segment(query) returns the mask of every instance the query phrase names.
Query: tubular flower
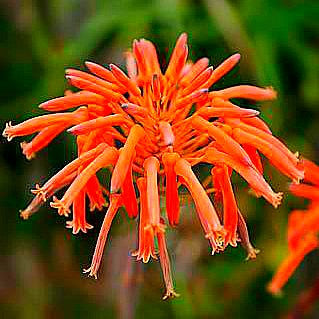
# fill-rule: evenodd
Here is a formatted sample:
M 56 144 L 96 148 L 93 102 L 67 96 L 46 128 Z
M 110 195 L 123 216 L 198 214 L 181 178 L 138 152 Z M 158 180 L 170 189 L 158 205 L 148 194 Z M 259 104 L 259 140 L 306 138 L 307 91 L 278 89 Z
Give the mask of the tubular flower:
M 304 167 L 304 183 L 298 185 L 294 183 L 290 185 L 290 191 L 296 196 L 305 198 L 311 201 L 306 210 L 295 210 L 291 212 L 288 221 L 288 254 L 282 262 L 272 280 L 268 286 L 269 291 L 274 294 L 278 294 L 308 253 L 319 247 L 319 172 L 319 166 L 312 162 L 306 159 L 302 159 L 300 165 Z
M 212 249 L 212 254 L 222 251 L 229 245 L 236 246 L 239 240 L 247 250 L 249 258 L 256 258 L 256 251 L 250 243 L 245 221 L 239 210 L 231 182 L 231 176 L 234 170 L 243 177 L 258 196 L 262 196 L 276 208 L 280 203 L 283 194 L 274 192 L 264 178 L 260 153 L 266 156 L 275 167 L 296 182 L 303 178 L 303 171 L 299 168 L 297 156 L 288 150 L 284 144 L 274 137 L 266 124 L 256 116 L 260 113 L 254 109 L 241 108 L 232 102 L 233 97 L 259 101 L 276 99 L 276 92 L 271 88 L 261 88 L 248 85 L 241 85 L 219 90 L 212 90 L 213 85 L 229 72 L 239 62 L 240 54 L 234 54 L 214 69 L 205 57 L 194 63 L 187 61 L 188 53 L 187 36 L 183 33 L 178 39 L 165 72 L 160 68 L 155 47 L 151 42 L 144 39 L 134 41 L 132 51 L 126 53 L 127 74 L 113 63 L 107 68 L 91 62 L 86 63 L 89 72 L 70 69 L 66 70 L 66 77 L 71 85 L 80 90 L 43 103 L 38 107 L 52 113 L 34 118 L 17 125 L 7 124 L 3 134 L 9 140 L 15 137 L 37 133 L 31 142 L 21 144 L 24 154 L 30 159 L 61 132 L 66 130 L 75 136 L 78 152 L 74 160 L 41 186 L 37 185 L 33 192 L 35 197 L 26 209 L 21 212 L 21 216 L 26 219 L 38 210 L 45 201 L 52 197 L 51 205 L 59 214 L 68 217 L 72 211 L 72 219 L 66 224 L 75 233 L 93 228 L 86 220 L 85 206 L 88 198 L 91 210 L 109 205 L 98 239 L 91 265 L 87 271 L 92 277 L 97 275 L 109 229 L 119 207 L 124 206 L 130 218 L 139 217 L 138 248 L 133 255 L 147 263 L 151 256 L 160 261 L 167 290 L 165 297 L 175 296 L 168 251 L 166 245 L 165 230 L 168 225 L 177 227 L 180 217 L 179 186 L 185 185 L 194 201 L 199 220 Z M 202 183 L 193 171 L 193 166 L 203 162 L 212 167 L 210 178 Z M 104 168 L 112 171 L 110 190 L 105 190 L 97 176 L 98 171 Z M 217 212 L 209 196 L 213 191 L 216 201 L 221 200 L 224 205 L 223 212 Z M 166 192 L 166 214 L 161 211 L 159 188 Z M 58 190 L 68 186 L 63 198 L 59 199 L 53 196 Z M 104 199 L 107 194 L 109 203 Z

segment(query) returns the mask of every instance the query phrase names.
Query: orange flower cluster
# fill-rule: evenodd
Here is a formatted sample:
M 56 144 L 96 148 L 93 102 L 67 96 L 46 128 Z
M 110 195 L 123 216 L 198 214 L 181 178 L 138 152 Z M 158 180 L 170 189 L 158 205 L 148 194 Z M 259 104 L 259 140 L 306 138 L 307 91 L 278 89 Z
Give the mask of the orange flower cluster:
M 271 88 L 260 88 L 248 85 L 241 85 L 213 91 L 211 87 L 238 63 L 240 55 L 234 54 L 214 69 L 207 58 L 201 58 L 195 63 L 188 61 L 187 34 L 182 34 L 178 39 L 165 72 L 161 70 L 154 45 L 145 39 L 133 41 L 133 50 L 126 53 L 127 74 L 113 63 L 107 68 L 91 62 L 85 63 L 90 73 L 72 69 L 65 70 L 69 83 L 80 90 L 43 103 L 39 107 L 47 111 L 60 112 L 34 118 L 13 126 L 9 123 L 2 134 L 10 140 L 14 137 L 38 133 L 30 142 L 21 144 L 23 153 L 30 159 L 64 130 L 75 135 L 78 151 L 77 157 L 43 185 L 31 191 L 37 196 L 21 214 L 26 219 L 53 195 L 51 206 L 57 209 L 60 215 L 69 216 L 72 207 L 72 220 L 67 222 L 67 227 L 72 228 L 74 234 L 92 228 L 86 221 L 85 206 L 88 197 L 91 210 L 101 209 L 106 203 L 101 183 L 96 174 L 100 169 L 107 168 L 112 171 L 108 208 L 100 232 L 90 268 L 85 271 L 96 278 L 111 223 L 120 206 L 124 206 L 129 217 L 139 217 L 139 229 L 138 248 L 133 255 L 147 263 L 151 257 L 160 259 L 167 291 L 164 298 L 175 295 L 165 237 L 165 227 L 178 225 L 180 217 L 179 187 L 184 184 L 193 198 L 201 225 L 214 253 L 222 251 L 229 245 L 236 246 L 239 240 L 247 250 L 249 257 L 256 258 L 256 250 L 250 245 L 246 224 L 237 206 L 231 182 L 232 171 L 236 171 L 245 179 L 257 196 L 262 196 L 276 208 L 281 202 L 282 193 L 275 193 L 264 178 L 260 153 L 266 156 L 275 167 L 297 183 L 303 178 L 303 171 L 297 167 L 298 159 L 284 144 L 274 137 L 266 124 L 257 117 L 258 111 L 239 107 L 232 102 L 232 98 L 238 98 L 259 101 L 276 99 L 276 92 Z M 211 165 L 211 175 L 204 187 L 191 168 L 200 162 Z M 209 195 L 213 191 L 216 199 L 223 202 L 223 213 L 217 214 Z M 162 185 L 166 196 L 166 215 L 160 209 L 160 194 L 158 185 Z M 64 186 L 68 187 L 62 199 L 55 198 L 54 194 Z M 74 108 L 72 112 L 62 112 Z
M 272 280 L 268 286 L 269 291 L 274 294 L 279 294 L 282 288 L 308 253 L 319 247 L 319 241 L 318 237 L 319 231 L 319 166 L 312 162 L 306 159 L 302 159 L 300 164 L 304 169 L 304 183 L 300 184 L 290 184 L 290 190 L 295 196 L 306 198 L 310 200 L 310 204 L 306 210 L 295 210 L 291 212 L 288 222 L 288 247 L 289 251 L 288 255 L 282 262 Z

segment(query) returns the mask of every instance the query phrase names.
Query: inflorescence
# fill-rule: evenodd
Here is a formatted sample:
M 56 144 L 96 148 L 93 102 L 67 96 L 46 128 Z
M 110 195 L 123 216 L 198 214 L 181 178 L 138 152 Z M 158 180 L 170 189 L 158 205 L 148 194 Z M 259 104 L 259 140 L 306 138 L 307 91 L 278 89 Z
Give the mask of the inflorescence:
M 304 177 L 303 170 L 299 168 L 297 155 L 288 150 L 286 146 L 273 136 L 268 126 L 258 117 L 259 111 L 236 106 L 231 99 L 237 98 L 259 101 L 276 99 L 276 92 L 271 88 L 263 88 L 247 85 L 240 85 L 213 91 L 214 84 L 229 72 L 239 61 L 240 55 L 235 53 L 214 69 L 207 58 L 202 58 L 194 63 L 187 60 L 188 55 L 187 36 L 183 33 L 178 39 L 165 72 L 161 70 L 154 45 L 145 39 L 133 41 L 133 50 L 126 53 L 127 74 L 114 64 L 110 64 L 109 68 L 90 62 L 86 62 L 89 73 L 73 69 L 66 69 L 66 77 L 70 84 L 80 90 L 76 93 L 66 92 L 65 96 L 42 103 L 39 108 L 53 113 L 33 118 L 17 125 L 7 124 L 3 134 L 9 141 L 15 137 L 38 133 L 31 141 L 21 143 L 23 153 L 29 160 L 40 150 L 49 144 L 57 135 L 66 130 L 75 136 L 78 153 L 74 160 L 52 177 L 42 186 L 37 185 L 33 192 L 35 197 L 26 209 L 21 212 L 21 216 L 26 219 L 38 210 L 43 203 L 52 198 L 51 207 L 56 208 L 59 214 L 67 217 L 72 213 L 72 220 L 66 222 L 75 234 L 93 228 L 86 220 L 85 203 L 89 198 L 90 210 L 101 209 L 107 204 L 107 209 L 97 242 L 91 265 L 86 271 L 92 276 L 97 276 L 110 226 L 119 208 L 124 206 L 130 218 L 138 217 L 139 225 L 138 248 L 132 255 L 146 263 L 151 258 L 159 258 L 166 287 L 165 298 L 175 296 L 165 236 L 166 226 L 178 226 L 180 215 L 179 188 L 182 184 L 187 188 L 195 204 L 197 214 L 213 254 L 224 250 L 228 245 L 236 246 L 239 241 L 247 249 L 249 258 L 256 258 L 256 251 L 250 243 L 244 218 L 237 205 L 230 178 L 234 171 L 243 177 L 257 196 L 263 197 L 275 207 L 281 203 L 282 193 L 275 193 L 263 176 L 263 168 L 260 153 L 264 155 L 277 169 L 297 183 Z M 192 167 L 200 163 L 205 163 L 211 167 L 211 175 L 203 184 L 194 173 Z M 105 167 L 112 172 L 110 190 L 106 191 L 96 173 Z M 166 213 L 160 211 L 159 185 L 164 185 L 166 197 Z M 218 214 L 210 198 L 210 193 L 214 193 L 214 199 L 223 203 L 223 212 Z M 60 200 L 53 195 L 64 186 L 68 188 Z

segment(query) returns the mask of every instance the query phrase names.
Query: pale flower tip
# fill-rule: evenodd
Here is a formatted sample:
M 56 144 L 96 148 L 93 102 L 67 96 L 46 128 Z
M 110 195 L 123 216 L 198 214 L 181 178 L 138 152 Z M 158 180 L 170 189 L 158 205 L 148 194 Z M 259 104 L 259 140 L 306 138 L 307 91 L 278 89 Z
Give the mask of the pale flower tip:
M 118 68 L 115 64 L 111 63 L 110 62 L 109 67 L 111 71 Z
M 31 161 L 33 159 L 37 156 L 36 155 L 35 153 L 31 153 L 30 155 L 25 155 L 27 160 Z
M 90 61 L 85 61 L 84 63 L 87 68 L 91 68 L 89 67 L 95 64 L 94 63 Z
M 74 134 L 74 128 L 72 127 L 68 129 L 67 128 L 67 132 L 71 134 Z
M 69 213 L 70 213 L 70 209 L 67 207 L 66 207 L 64 203 L 55 196 L 53 196 L 53 202 L 50 203 L 50 205 L 53 209 L 54 208 L 58 209 L 58 214 L 61 215 L 65 215 L 63 216 L 68 217 Z
M 281 204 L 283 197 L 283 192 L 278 192 L 280 193 L 276 193 L 274 196 L 272 206 L 273 204 L 274 208 L 279 208 L 277 207 Z
M 30 216 L 30 211 L 27 210 L 29 209 L 24 209 L 26 210 L 19 210 L 20 216 L 23 220 L 27 220 Z
M 47 198 L 46 197 L 46 192 L 38 185 L 40 184 L 36 184 L 35 187 L 35 189 L 31 189 L 30 192 L 38 197 L 40 197 L 44 203 L 45 201 L 46 203 Z
M 261 253 L 260 252 L 260 250 L 259 249 L 251 248 L 249 251 L 245 260 L 247 261 L 256 259 L 257 258 L 257 254 Z
M 67 75 L 72 74 L 72 71 L 74 70 L 67 68 L 69 69 L 65 69 L 65 74 Z
M 131 252 L 131 256 L 134 257 L 138 256 L 139 253 L 138 250 L 133 251 Z
M 14 138 L 14 135 L 10 135 L 8 132 L 8 128 L 9 130 L 12 126 L 12 122 L 10 121 L 8 122 L 7 122 L 4 130 L 3 131 L 2 136 L 6 138 L 9 142 L 10 141 Z
M 188 38 L 188 36 L 186 32 L 183 32 L 179 37 L 180 40 L 184 40 L 182 41 L 186 43 Z
M 31 160 L 36 157 L 36 153 L 34 152 L 28 152 L 29 150 L 28 148 L 29 144 L 30 143 L 28 143 L 24 141 L 20 143 L 20 146 L 22 150 L 22 152 L 25 156 L 27 160 Z
M 72 221 L 67 221 L 66 224 L 66 226 L 64 227 L 68 228 L 72 228 L 73 226 L 73 225 Z
M 266 88 L 268 91 L 269 95 L 269 99 L 272 100 L 277 98 L 278 94 L 276 90 L 272 87 L 270 86 L 271 87 L 266 87 Z
M 237 53 L 233 54 L 232 57 L 231 55 L 229 59 L 230 59 L 236 64 L 238 63 L 241 58 L 241 54 L 240 53 Z
M 77 235 L 79 233 L 80 229 L 79 228 L 75 228 L 73 227 L 72 233 L 73 235 Z M 85 234 L 86 232 L 85 230 L 85 232 L 83 231 Z
M 274 296 L 277 297 L 282 297 L 283 295 L 283 293 L 281 289 L 276 286 L 273 285 L 271 281 L 266 287 L 266 290 Z
M 176 293 L 173 289 L 169 289 L 169 291 L 168 289 L 162 299 L 165 300 L 176 298 L 176 297 L 180 297 L 180 294 Z
M 93 267 L 89 267 L 88 269 L 83 269 L 83 273 L 86 274 L 88 273 L 89 278 L 90 277 L 95 277 L 93 278 L 97 280 L 97 274 L 92 272 L 91 268 Z
M 304 171 L 300 171 L 300 174 L 297 178 L 293 179 L 293 183 L 299 185 L 297 184 L 301 184 L 300 183 L 304 178 Z

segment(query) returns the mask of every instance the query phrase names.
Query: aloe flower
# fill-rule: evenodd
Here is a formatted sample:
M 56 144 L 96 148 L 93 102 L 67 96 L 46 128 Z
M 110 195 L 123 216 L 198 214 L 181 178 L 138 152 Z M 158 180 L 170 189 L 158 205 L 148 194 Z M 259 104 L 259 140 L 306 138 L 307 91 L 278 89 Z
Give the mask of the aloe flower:
M 319 247 L 319 172 L 319 166 L 312 162 L 303 158 L 300 164 L 304 167 L 304 183 L 298 185 L 294 183 L 290 185 L 290 191 L 296 196 L 308 199 L 310 202 L 306 210 L 295 210 L 290 213 L 288 223 L 288 255 L 284 258 L 272 280 L 268 286 L 269 291 L 274 294 L 279 294 L 282 288 L 286 283 L 303 260 L 307 254 Z
M 169 257 L 166 245 L 165 230 L 167 226 L 176 227 L 180 219 L 179 186 L 186 186 L 195 204 L 196 210 L 206 238 L 211 245 L 212 253 L 223 251 L 228 245 L 237 246 L 239 240 L 248 252 L 248 257 L 256 258 L 256 251 L 250 243 L 244 218 L 238 208 L 231 181 L 232 172 L 240 174 L 258 197 L 263 197 L 276 208 L 281 203 L 282 193 L 275 193 L 263 176 L 263 169 L 260 153 L 266 156 L 277 169 L 297 183 L 303 178 L 303 171 L 297 167 L 298 159 L 284 144 L 274 137 L 266 124 L 257 117 L 258 111 L 237 106 L 232 102 L 233 98 L 261 101 L 276 99 L 276 92 L 271 88 L 263 88 L 247 85 L 240 85 L 213 91 L 214 84 L 229 72 L 239 62 L 240 54 L 233 54 L 214 70 L 206 57 L 193 63 L 187 60 L 188 54 L 187 36 L 183 33 L 178 39 L 165 72 L 160 68 L 155 47 L 151 42 L 144 39 L 134 41 L 132 51 L 126 52 L 127 74 L 114 64 L 110 64 L 109 68 L 90 62 L 85 63 L 90 73 L 72 69 L 66 69 L 66 77 L 71 85 L 79 89 L 76 93 L 68 93 L 64 96 L 42 103 L 39 108 L 53 113 L 34 118 L 17 125 L 8 124 L 2 134 L 10 140 L 15 137 L 37 133 L 32 140 L 21 144 L 23 153 L 30 159 L 64 130 L 74 135 L 78 154 L 74 154 L 75 159 L 41 186 L 37 185 L 33 192 L 36 196 L 26 209 L 20 213 L 25 219 L 37 211 L 44 202 L 52 198 L 51 207 L 56 208 L 59 215 L 72 216 L 67 225 L 74 233 L 85 232 L 92 227 L 86 220 L 85 201 L 89 200 L 91 210 L 107 208 L 90 267 L 86 271 L 92 276 L 97 276 L 110 227 L 119 207 L 124 206 L 129 217 L 138 219 L 139 225 L 138 248 L 132 255 L 146 263 L 151 257 L 160 261 L 166 288 L 165 298 L 176 295 L 174 290 Z M 193 172 L 193 166 L 203 162 L 211 167 L 211 176 L 203 184 Z M 112 172 L 110 189 L 106 191 L 96 174 L 105 167 Z M 166 196 L 166 212 L 160 211 L 160 200 L 159 185 L 163 185 Z M 210 193 L 214 193 L 215 200 L 223 202 L 223 212 L 217 213 L 210 198 Z M 53 196 L 58 190 L 67 186 L 64 196 L 60 199 Z

